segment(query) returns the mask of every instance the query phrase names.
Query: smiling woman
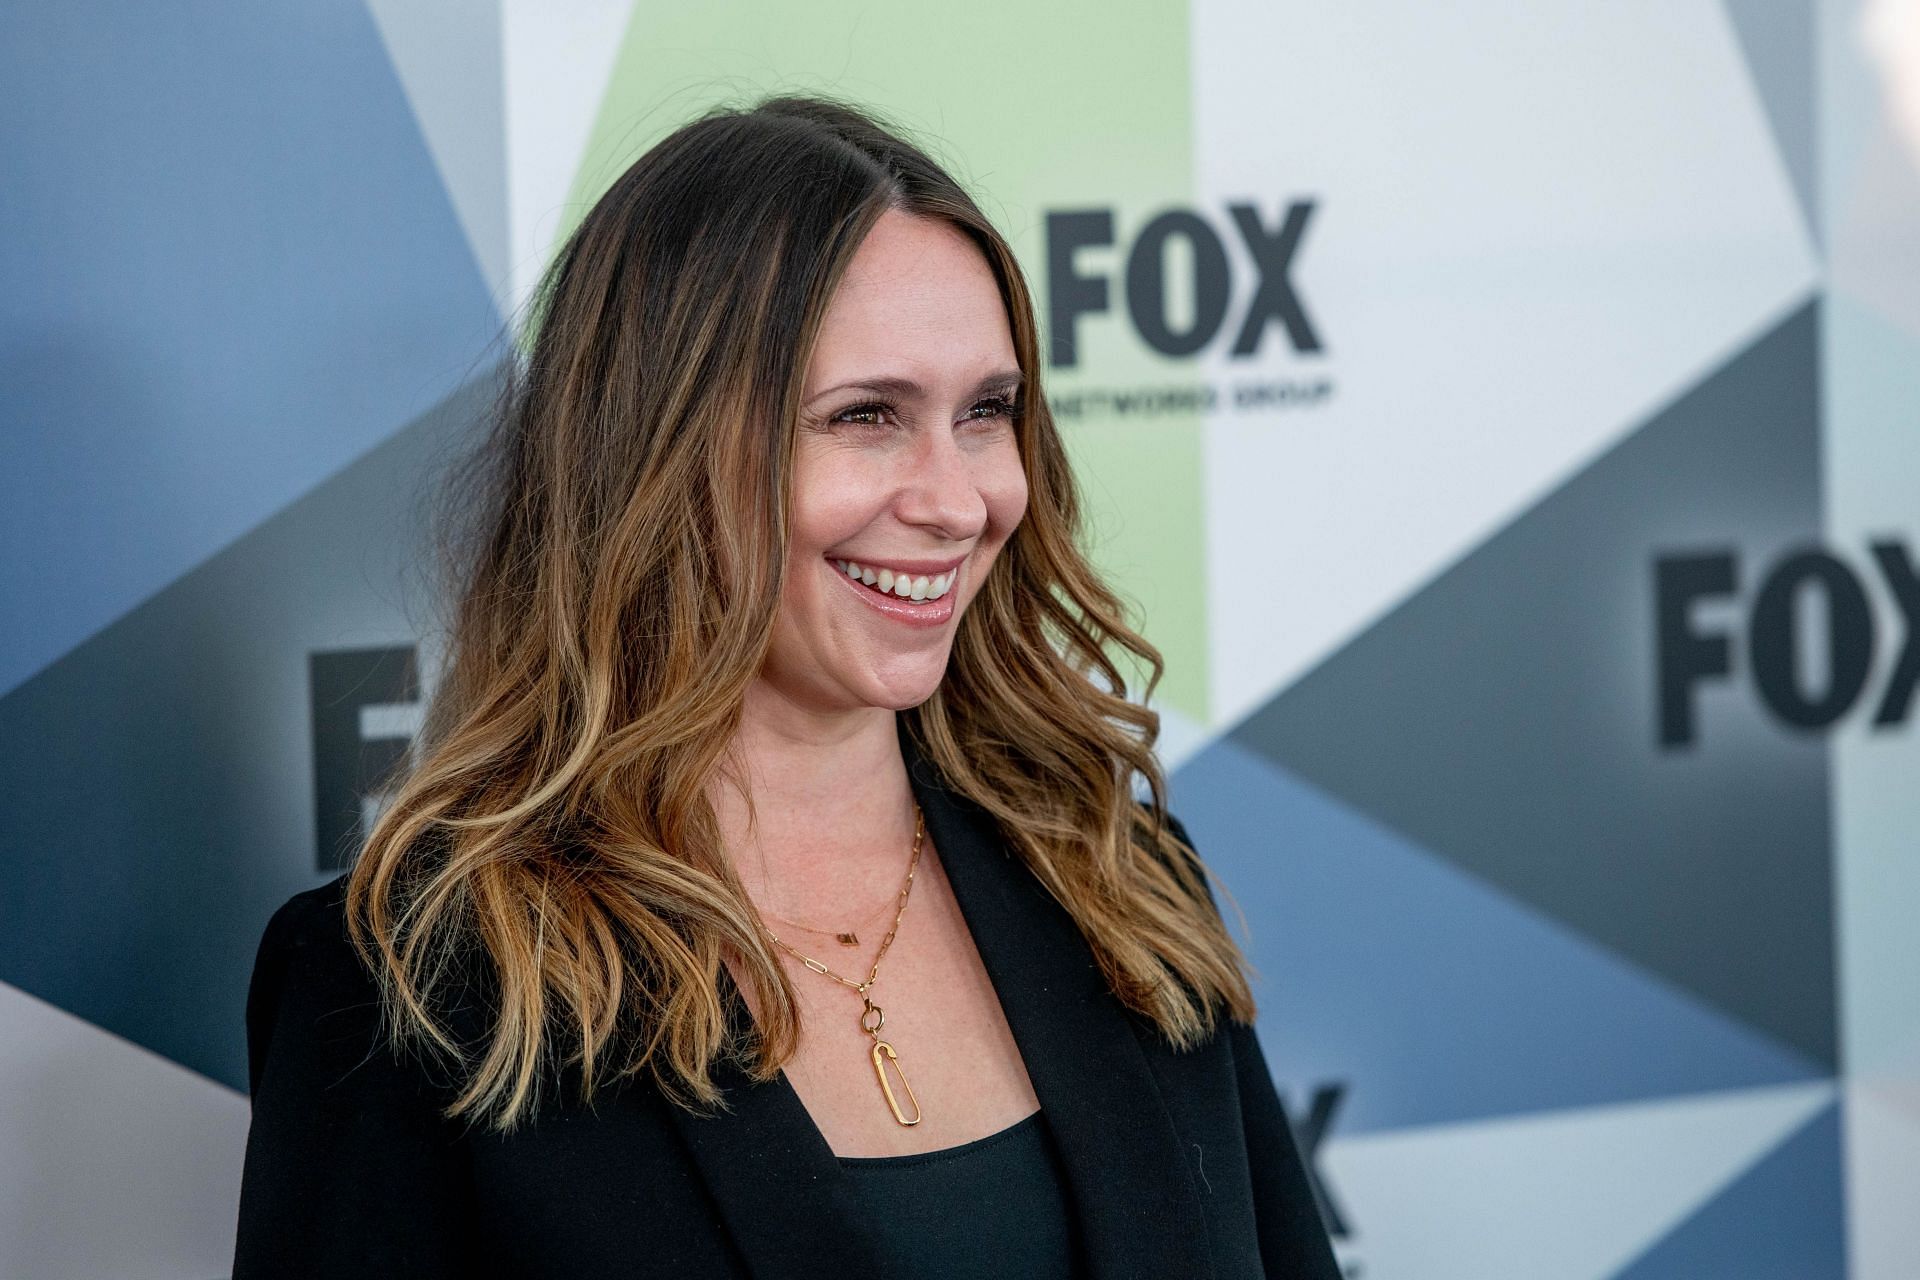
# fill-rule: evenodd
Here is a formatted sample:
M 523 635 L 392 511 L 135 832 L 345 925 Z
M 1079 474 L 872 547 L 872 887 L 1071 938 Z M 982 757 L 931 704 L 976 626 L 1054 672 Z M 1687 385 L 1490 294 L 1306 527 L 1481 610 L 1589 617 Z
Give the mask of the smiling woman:
M 1033 306 L 1013 252 L 949 174 L 870 113 L 822 98 L 779 97 L 688 123 L 640 158 L 589 211 L 545 275 L 494 429 L 457 484 L 450 656 L 409 770 L 348 875 L 286 903 L 263 937 L 247 1010 L 254 1100 L 234 1276 L 361 1275 L 1336 1275 L 1306 1174 L 1261 1054 L 1245 970 L 1182 825 L 1165 810 L 1155 713 L 1129 696 L 1112 650 L 1132 654 L 1157 682 L 1162 664 L 1082 553 L 1074 482 L 1042 392 Z
M 807 685 L 831 679 L 839 688 L 820 705 L 859 708 L 918 706 L 936 691 L 948 666 L 953 617 L 962 614 L 1025 513 L 1029 496 L 1016 422 L 1022 376 L 998 282 L 977 243 L 950 224 L 889 208 L 878 218 L 849 264 L 822 321 L 807 372 L 808 390 L 795 440 L 783 626 L 777 626 L 763 677 L 798 701 Z M 926 603 L 934 578 L 956 573 L 951 590 Z M 841 566 L 848 561 L 863 569 L 857 580 Z

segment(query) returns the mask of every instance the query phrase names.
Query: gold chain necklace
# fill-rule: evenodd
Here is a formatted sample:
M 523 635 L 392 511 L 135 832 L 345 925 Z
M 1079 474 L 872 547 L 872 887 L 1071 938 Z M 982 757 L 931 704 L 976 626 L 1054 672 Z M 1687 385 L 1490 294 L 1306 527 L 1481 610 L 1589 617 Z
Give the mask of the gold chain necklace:
M 832 936 L 841 945 L 851 947 L 860 945 L 857 929 L 865 926 L 884 912 L 885 905 L 883 902 L 879 907 L 856 923 L 855 928 L 846 930 L 826 928 L 790 919 L 762 909 L 759 914 L 808 932 Z
M 869 990 L 876 980 L 880 963 L 894 939 L 911 890 L 924 833 L 924 817 L 915 801 L 916 828 L 911 859 L 905 883 L 899 894 L 899 904 L 893 923 L 883 941 L 866 981 L 857 982 L 832 972 L 827 966 L 795 949 L 768 930 L 769 935 L 775 943 L 802 960 L 806 967 L 851 988 L 861 994 L 864 1002 L 859 1025 L 874 1041 L 870 1054 L 871 1062 L 892 1114 L 899 1124 L 909 1126 L 920 1122 L 921 1109 L 900 1064 L 894 1047 L 878 1035 L 884 1021 L 884 1012 L 870 997 Z M 884 1060 L 890 1060 L 913 1107 L 913 1115 L 910 1120 L 902 1110 L 886 1073 Z

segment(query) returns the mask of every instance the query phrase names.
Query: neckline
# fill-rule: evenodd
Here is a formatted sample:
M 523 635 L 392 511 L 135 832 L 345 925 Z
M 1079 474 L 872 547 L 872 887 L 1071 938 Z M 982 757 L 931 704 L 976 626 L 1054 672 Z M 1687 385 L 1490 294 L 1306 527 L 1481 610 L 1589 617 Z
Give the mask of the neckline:
M 996 1144 L 1026 1129 L 1038 1127 L 1044 1110 L 1037 1108 L 1024 1117 L 1001 1129 L 977 1139 L 956 1145 L 929 1151 L 886 1156 L 835 1156 L 836 1160 L 844 1167 L 863 1168 L 896 1168 L 923 1165 L 969 1155 Z
M 1023 864 L 993 813 L 949 786 L 903 715 L 897 718 L 909 778 L 926 813 L 928 832 L 1013 1033 L 1043 1112 L 1047 1148 L 1057 1155 L 1084 1223 L 1092 1275 L 1183 1275 L 1208 1251 L 1209 1231 L 1201 1187 L 1157 1075 L 1159 1046 L 1114 998 L 1072 917 Z M 839 1280 L 847 1274 L 883 1272 L 886 1258 L 856 1224 L 870 1208 L 862 1196 L 876 1183 L 992 1164 L 994 1157 L 893 1176 L 840 1163 L 783 1071 L 756 1078 L 750 1056 L 724 1055 L 714 1069 L 724 1104 L 715 1111 L 668 1106 L 669 1119 L 688 1146 L 744 1255 L 761 1271 L 802 1280 Z M 752 1045 L 751 1014 L 723 965 L 730 1034 Z M 796 1216 L 817 1221 L 825 1232 L 791 1230 Z M 765 1206 L 779 1202 L 792 1212 L 769 1215 Z M 1142 1236 L 1137 1227 L 1150 1217 L 1157 1229 Z

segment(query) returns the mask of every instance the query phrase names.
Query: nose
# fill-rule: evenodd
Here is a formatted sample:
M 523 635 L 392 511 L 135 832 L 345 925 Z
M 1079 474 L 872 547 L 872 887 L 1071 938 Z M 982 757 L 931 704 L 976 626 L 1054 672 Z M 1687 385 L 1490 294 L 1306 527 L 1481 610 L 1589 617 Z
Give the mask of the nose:
M 919 447 L 912 451 L 896 502 L 896 514 L 901 521 L 937 532 L 948 541 L 962 542 L 977 538 L 985 530 L 988 512 L 975 461 L 952 430 L 922 432 Z

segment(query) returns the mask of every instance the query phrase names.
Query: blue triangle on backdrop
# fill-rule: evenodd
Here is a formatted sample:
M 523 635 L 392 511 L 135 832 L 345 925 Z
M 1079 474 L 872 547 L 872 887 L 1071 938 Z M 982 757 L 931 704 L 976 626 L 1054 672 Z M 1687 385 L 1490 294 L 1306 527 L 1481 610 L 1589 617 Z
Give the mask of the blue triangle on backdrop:
M 1246 913 L 1252 936 L 1241 939 L 1260 974 L 1261 1042 L 1284 1091 L 1340 1080 L 1348 1085 L 1334 1129 L 1350 1133 L 1827 1078 L 1813 1061 L 1389 830 L 1266 760 L 1221 738 L 1184 764 L 1173 783 L 1174 806 L 1202 855 Z M 1221 909 L 1238 933 L 1236 914 L 1223 896 Z
M 1741 1280 L 1846 1280 L 1847 1260 L 1840 1112 L 1837 1104 L 1825 1109 L 1617 1275 L 1615 1280 L 1711 1280 L 1715 1277 L 1737 1277 Z
M 86 5 L 0 5 L 0 78 L 22 124 L 7 131 L 0 219 L 0 269 L 8 294 L 0 325 L 7 394 L 0 402 L 0 512 L 9 553 L 0 562 L 0 691 L 14 689 L 387 439 L 493 364 L 503 319 L 375 21 L 360 0 L 309 0 L 298 5 L 226 4 L 187 17 L 179 5 L 119 5 L 107 21 Z

